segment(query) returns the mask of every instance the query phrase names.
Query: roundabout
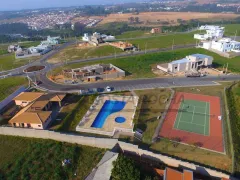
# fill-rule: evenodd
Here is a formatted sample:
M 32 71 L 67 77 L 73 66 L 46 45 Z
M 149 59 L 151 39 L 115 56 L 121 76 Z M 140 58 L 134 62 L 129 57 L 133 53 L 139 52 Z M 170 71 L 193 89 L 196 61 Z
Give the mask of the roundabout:
M 44 67 L 46 66 L 31 66 L 27 68 L 22 71 L 26 73 L 38 72 L 46 68 Z

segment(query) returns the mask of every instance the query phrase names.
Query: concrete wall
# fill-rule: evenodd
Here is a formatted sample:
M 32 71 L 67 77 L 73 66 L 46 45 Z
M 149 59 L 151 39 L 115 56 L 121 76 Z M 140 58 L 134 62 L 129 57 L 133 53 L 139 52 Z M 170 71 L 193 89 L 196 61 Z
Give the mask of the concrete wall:
M 4 109 L 4 107 L 7 106 L 11 101 L 12 103 L 13 98 L 14 98 L 20 94 L 22 92 L 26 91 L 26 87 L 22 86 L 13 93 L 7 97 L 7 98 L 0 102 L 0 113 L 2 109 L 3 111 Z
M 178 167 L 187 168 L 202 174 L 210 176 L 218 177 L 222 178 L 222 177 L 230 179 L 230 176 L 221 172 L 213 170 L 208 168 L 184 161 L 178 160 L 174 158 L 160 154 L 158 154 L 145 150 L 141 149 L 136 145 L 118 141 L 117 139 L 105 138 L 86 137 L 77 135 L 69 134 L 67 134 L 56 132 L 44 130 L 26 129 L 22 128 L 0 127 L 0 134 L 4 135 L 19 136 L 36 138 L 49 139 L 71 143 L 73 143 L 90 146 L 94 147 L 111 149 L 112 148 L 118 143 L 123 150 L 123 151 L 128 152 L 135 153 L 153 160 L 158 160 L 170 166 Z M 231 178 L 233 180 L 238 180 L 235 178 Z
M 165 68 L 160 65 L 157 65 L 157 68 L 165 72 L 168 72 L 168 68 Z
M 17 59 L 20 59 L 32 57 L 40 56 L 42 54 L 38 53 L 33 53 L 35 54 L 30 54 L 22 56 L 17 56 L 16 54 L 15 58 Z

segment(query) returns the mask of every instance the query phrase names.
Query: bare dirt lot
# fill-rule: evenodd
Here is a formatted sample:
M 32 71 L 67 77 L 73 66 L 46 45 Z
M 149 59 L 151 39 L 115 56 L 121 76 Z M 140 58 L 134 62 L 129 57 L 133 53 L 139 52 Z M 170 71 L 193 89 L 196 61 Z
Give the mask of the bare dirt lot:
M 239 16 L 239 15 L 231 13 L 208 13 L 190 12 L 142 12 L 144 13 L 140 13 L 137 15 L 133 15 L 132 13 L 120 14 L 111 14 L 106 17 L 103 17 L 103 21 L 99 23 L 102 24 L 113 22 L 129 22 L 128 18 L 131 17 L 137 17 L 139 18 L 141 22 L 146 23 L 147 21 L 154 22 L 166 21 L 170 23 L 171 25 L 176 24 L 177 24 L 177 19 L 180 19 L 188 21 L 189 20 L 194 19 L 205 20 L 203 21 L 215 19 L 213 20 L 217 21 L 215 20 L 229 19 L 233 19 Z

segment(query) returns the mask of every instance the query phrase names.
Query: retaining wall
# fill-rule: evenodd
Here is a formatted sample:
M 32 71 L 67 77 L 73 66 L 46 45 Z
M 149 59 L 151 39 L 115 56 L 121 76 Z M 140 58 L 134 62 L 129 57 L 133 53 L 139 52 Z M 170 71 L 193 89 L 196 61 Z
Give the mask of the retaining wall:
M 19 88 L 14 92 L 2 101 L 0 103 L 0 112 L 5 109 L 3 108 L 6 107 L 13 99 L 14 98 L 22 92 L 26 91 L 26 87 L 22 86 Z
M 68 134 L 50 131 L 44 130 L 26 129 L 20 128 L 4 127 L 0 127 L 0 134 L 4 135 L 19 136 L 35 138 L 49 139 L 71 143 L 73 143 L 90 146 L 94 147 L 111 149 L 112 148 L 118 143 L 122 149 L 123 151 L 135 153 L 153 160 L 158 160 L 170 166 L 179 167 L 190 169 L 199 173 L 210 176 L 221 177 L 228 178 L 234 180 L 238 180 L 235 178 L 233 178 L 226 174 L 207 168 L 183 161 L 160 154 L 156 154 L 152 152 L 145 150 L 141 149 L 136 145 L 131 144 L 119 141 L 117 139 L 105 138 L 86 137 L 73 134 Z

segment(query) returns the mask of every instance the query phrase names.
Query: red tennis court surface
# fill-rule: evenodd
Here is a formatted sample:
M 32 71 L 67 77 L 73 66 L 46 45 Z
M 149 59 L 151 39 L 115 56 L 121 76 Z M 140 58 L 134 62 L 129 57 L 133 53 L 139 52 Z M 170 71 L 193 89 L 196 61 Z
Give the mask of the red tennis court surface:
M 197 143 L 201 144 L 201 147 L 204 148 L 215 151 L 221 152 L 225 152 L 223 143 L 223 139 L 222 120 L 219 120 L 219 116 L 221 116 L 220 101 L 219 97 L 203 95 L 179 92 L 175 94 L 175 96 L 172 101 L 168 110 L 167 114 L 160 131 L 159 136 L 171 139 L 173 139 L 177 137 L 180 138 L 182 143 L 193 144 L 193 143 Z M 177 117 L 178 111 L 179 110 L 182 99 L 187 100 L 193 100 L 207 102 L 210 104 L 210 129 L 209 136 L 207 136 L 195 133 L 184 131 L 177 129 L 174 128 L 174 124 Z

